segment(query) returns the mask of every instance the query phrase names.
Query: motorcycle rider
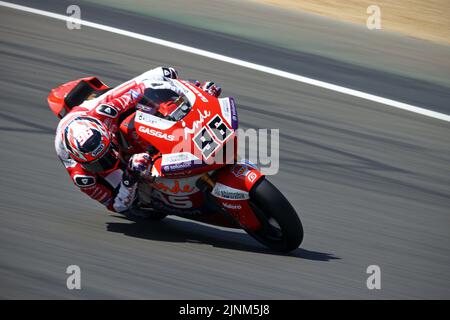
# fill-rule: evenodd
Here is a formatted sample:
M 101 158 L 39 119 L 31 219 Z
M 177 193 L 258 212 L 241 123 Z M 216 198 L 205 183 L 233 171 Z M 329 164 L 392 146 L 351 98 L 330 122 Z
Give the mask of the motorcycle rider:
M 121 115 L 134 110 L 141 100 L 145 90 L 154 86 L 155 82 L 178 78 L 178 72 L 173 67 L 159 67 L 148 71 L 126 82 L 94 99 L 85 101 L 71 110 L 59 123 L 56 131 L 55 144 L 56 152 L 75 184 L 84 193 L 106 206 L 110 211 L 122 213 L 126 215 L 137 213 L 130 209 L 136 197 L 138 178 L 150 175 L 152 159 L 148 153 L 138 153 L 133 155 L 128 159 L 124 159 L 117 140 L 117 133 L 120 124 L 119 119 Z M 194 84 L 213 96 L 219 97 L 222 89 L 212 82 L 206 82 L 202 85 L 196 80 Z

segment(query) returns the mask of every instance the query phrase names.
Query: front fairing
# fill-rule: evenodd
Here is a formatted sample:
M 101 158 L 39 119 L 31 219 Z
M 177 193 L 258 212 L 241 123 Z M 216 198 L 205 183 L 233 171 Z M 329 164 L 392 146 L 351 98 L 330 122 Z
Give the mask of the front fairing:
M 170 79 L 171 85 L 177 86 L 189 103 L 190 111 L 177 121 L 159 116 L 153 111 L 149 112 L 144 109 L 138 110 L 135 117 L 136 131 L 139 137 L 156 147 L 162 154 L 159 162 L 155 163 L 154 172 L 160 176 L 168 176 L 182 174 L 193 174 L 212 170 L 228 163 L 234 162 L 237 148 L 236 143 L 236 131 L 238 127 L 238 120 L 233 98 L 218 99 L 186 81 Z

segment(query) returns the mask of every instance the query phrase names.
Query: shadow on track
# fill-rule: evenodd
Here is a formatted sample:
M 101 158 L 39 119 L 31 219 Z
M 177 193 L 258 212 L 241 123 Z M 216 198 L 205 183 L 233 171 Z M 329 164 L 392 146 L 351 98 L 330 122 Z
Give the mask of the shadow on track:
M 107 223 L 107 230 L 111 232 L 121 233 L 127 236 L 156 241 L 204 244 L 219 248 L 237 250 L 249 252 L 299 258 L 310 260 L 326 262 L 332 260 L 341 259 L 331 254 L 307 250 L 299 248 L 290 253 L 278 253 L 262 246 L 247 234 L 221 230 L 216 228 L 189 221 L 183 221 L 166 218 L 160 221 L 132 220 L 123 217 L 119 217 L 125 220 L 133 222 L 131 223 L 123 223 L 111 222 Z

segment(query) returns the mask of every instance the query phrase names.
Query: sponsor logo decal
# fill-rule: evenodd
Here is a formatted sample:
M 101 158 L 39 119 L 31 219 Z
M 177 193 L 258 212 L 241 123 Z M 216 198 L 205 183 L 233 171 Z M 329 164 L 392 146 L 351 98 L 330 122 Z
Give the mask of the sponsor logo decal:
M 193 165 L 190 161 L 188 162 L 183 162 L 175 164 L 169 165 L 164 166 L 164 171 L 174 171 L 183 170 L 189 168 L 191 168 Z
M 165 130 L 171 128 L 176 122 L 160 118 L 157 117 L 152 115 L 138 110 L 136 113 L 135 119 L 136 123 L 141 123 L 161 130 Z
M 179 180 L 174 180 L 174 182 L 173 186 L 169 186 L 165 184 L 162 182 L 157 182 L 153 184 L 154 188 L 163 192 L 175 194 L 182 193 L 191 193 L 196 188 L 187 184 L 186 184 L 182 187 L 181 188 Z
M 84 188 L 93 186 L 95 183 L 95 178 L 92 176 L 79 175 L 75 175 L 74 177 L 74 181 L 77 186 L 81 188 Z
M 232 125 L 231 120 L 231 110 L 230 103 L 228 98 L 223 98 L 218 100 L 221 108 L 222 114 L 225 118 L 229 125 Z
M 164 67 L 162 68 L 164 76 L 165 77 L 171 77 L 172 73 L 171 73 L 170 69 Z
M 99 114 L 109 117 L 113 118 L 117 117 L 118 113 L 118 112 L 113 106 L 106 104 L 102 104 L 96 108 L 96 112 Z
M 237 200 L 242 200 L 246 199 L 246 195 L 242 193 L 232 192 L 225 190 L 218 190 L 216 194 L 218 196 L 222 198 Z
M 180 153 L 168 154 L 164 154 L 162 157 L 162 165 L 167 165 L 194 160 L 199 160 L 197 157 L 190 153 L 186 152 L 182 152 Z
M 199 120 L 194 121 L 192 125 L 192 128 L 187 127 L 185 122 L 183 121 L 182 120 L 182 125 L 184 128 L 185 139 L 186 139 L 188 135 L 195 133 L 196 131 L 204 121 L 207 118 L 211 115 L 211 112 L 207 110 L 205 110 L 202 114 L 201 111 L 197 109 L 197 111 L 199 115 Z
M 171 135 L 152 129 L 146 127 L 140 126 L 139 129 L 139 131 L 158 138 L 164 139 L 168 141 L 173 141 L 175 140 L 175 136 Z
M 234 129 L 238 128 L 237 127 L 237 122 L 238 120 L 237 113 L 235 105 L 234 100 L 233 98 L 229 98 L 230 106 L 232 115 L 232 119 L 234 123 L 233 126 Z
M 247 175 L 247 179 L 248 178 L 250 182 L 254 182 L 257 177 L 257 174 L 253 172 L 251 172 Z
M 249 197 L 248 192 L 247 192 L 227 186 L 217 182 L 212 191 L 213 195 L 219 198 L 233 200 L 244 200 L 249 199 Z
M 223 206 L 228 209 L 237 210 L 243 209 L 241 208 L 243 207 L 239 204 L 225 203 L 224 203 L 223 202 Z
M 249 172 L 247 167 L 245 166 L 239 165 L 235 165 L 231 168 L 231 172 L 237 177 L 239 177 L 246 176 L 248 173 Z
M 144 122 L 148 125 L 154 125 L 158 123 L 158 118 L 154 117 L 150 117 L 150 115 L 141 112 L 137 112 L 136 117 L 137 115 L 137 120 L 140 121 Z
M 105 145 L 102 143 L 92 152 L 92 156 L 97 157 L 104 149 Z
M 250 182 L 254 182 L 258 177 L 257 173 L 250 171 L 248 167 L 250 166 L 246 164 L 235 164 L 231 169 L 231 171 L 237 178 L 242 177 L 246 177 Z

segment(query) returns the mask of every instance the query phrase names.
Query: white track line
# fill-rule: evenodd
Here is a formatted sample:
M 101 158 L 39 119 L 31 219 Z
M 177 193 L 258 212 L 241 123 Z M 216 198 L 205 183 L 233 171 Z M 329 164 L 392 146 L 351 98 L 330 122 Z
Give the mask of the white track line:
M 0 1 L 0 6 L 6 7 L 65 21 L 76 22 L 81 25 L 137 39 L 171 48 L 217 60 L 259 71 L 326 89 L 372 101 L 393 107 L 405 110 L 438 119 L 450 122 L 450 115 L 440 113 L 426 109 L 404 103 L 348 88 L 291 73 L 257 64 L 241 60 L 207 51 L 153 37 L 124 30 L 83 20 L 74 19 L 72 17 L 41 10 L 28 7 L 7 2 Z

